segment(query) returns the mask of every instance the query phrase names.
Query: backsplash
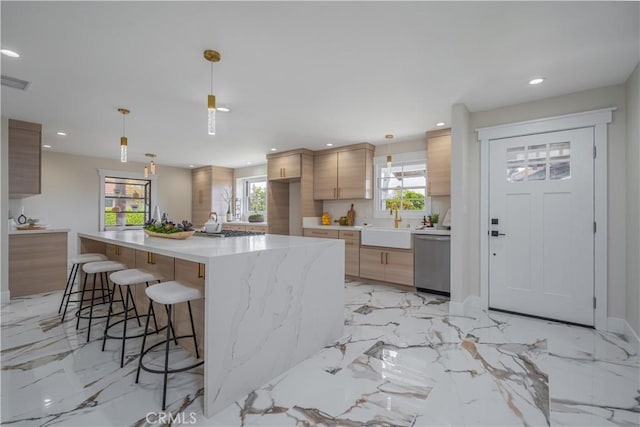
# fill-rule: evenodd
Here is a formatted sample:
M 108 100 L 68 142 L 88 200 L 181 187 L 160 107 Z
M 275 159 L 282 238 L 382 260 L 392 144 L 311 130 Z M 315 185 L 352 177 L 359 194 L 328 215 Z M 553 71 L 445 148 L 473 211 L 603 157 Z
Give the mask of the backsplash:
M 338 220 L 340 216 L 345 216 L 353 203 L 356 212 L 355 221 L 355 225 L 361 225 L 365 223 L 383 227 L 393 227 L 393 218 L 389 215 L 389 219 L 379 218 L 374 218 L 373 211 L 373 200 L 328 200 L 323 202 L 323 212 L 327 212 L 331 216 L 332 222 Z M 442 196 L 440 197 L 432 197 L 431 200 L 432 213 L 438 213 L 442 219 L 446 212 L 450 207 L 450 196 Z M 415 218 L 405 218 L 399 226 L 403 228 L 414 228 L 419 224 L 421 219 Z

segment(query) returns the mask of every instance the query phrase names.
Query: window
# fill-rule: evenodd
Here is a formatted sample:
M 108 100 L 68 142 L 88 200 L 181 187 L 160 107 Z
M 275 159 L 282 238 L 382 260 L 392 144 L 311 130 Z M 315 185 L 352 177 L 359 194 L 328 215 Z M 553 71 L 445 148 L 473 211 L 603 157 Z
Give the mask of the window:
M 244 220 L 248 219 L 249 215 L 256 214 L 262 214 L 266 222 L 267 200 L 267 176 L 258 176 L 254 177 L 242 178 L 237 180 L 236 191 L 236 195 L 241 195 L 241 200 L 237 199 L 236 210 L 236 216 Z
M 143 227 L 145 222 L 151 219 L 153 194 L 155 194 L 154 178 L 145 178 L 140 174 L 133 174 L 121 171 L 107 171 L 101 170 L 100 207 L 100 230 L 109 231 L 109 230 L 138 229 Z
M 409 218 L 421 218 L 431 211 L 430 199 L 427 195 L 427 172 L 426 151 L 421 152 L 405 153 L 394 155 L 392 165 L 390 169 L 386 166 L 386 157 L 378 157 L 374 159 L 376 183 L 376 191 L 374 197 L 375 208 L 374 217 L 379 218 L 389 218 L 391 209 L 397 208 L 402 215 Z
M 530 181 L 557 180 L 566 180 L 571 178 L 571 173 L 570 160 L 571 152 L 570 141 L 564 142 L 538 145 L 513 147 L 507 149 L 507 181 L 510 183 Z

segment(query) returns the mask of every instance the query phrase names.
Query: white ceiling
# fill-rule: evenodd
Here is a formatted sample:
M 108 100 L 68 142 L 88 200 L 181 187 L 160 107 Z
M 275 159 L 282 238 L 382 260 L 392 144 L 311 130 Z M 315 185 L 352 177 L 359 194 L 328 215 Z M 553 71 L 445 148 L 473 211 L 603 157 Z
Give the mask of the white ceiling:
M 241 167 L 249 162 L 262 163 L 270 149 L 323 148 L 330 142 L 337 146 L 361 142 L 382 144 L 386 133 L 394 133 L 394 142 L 419 139 L 439 121 L 450 122 L 450 105 L 463 102 L 473 112 L 624 82 L 639 61 L 639 2 L 15 2 L 1 1 L 1 46 L 21 53 L 20 59 L 2 56 L 2 74 L 32 82 L 24 92 L 2 86 L 2 116 L 43 123 L 43 142 L 54 147 L 50 150 L 118 159 L 122 122 L 118 106 L 132 110 L 126 121 L 130 161 L 145 161 L 144 152 L 157 153 L 157 164 L 186 167 L 190 164 Z M 210 84 L 210 65 L 202 56 L 204 49 L 218 49 L 223 59 L 214 66 L 214 90 L 218 104 L 233 109 L 228 113 L 218 113 L 217 136 L 206 133 L 206 100 Z M 547 76 L 546 83 L 533 87 L 526 83 L 534 76 Z M 57 136 L 56 131 L 67 131 L 68 137 Z

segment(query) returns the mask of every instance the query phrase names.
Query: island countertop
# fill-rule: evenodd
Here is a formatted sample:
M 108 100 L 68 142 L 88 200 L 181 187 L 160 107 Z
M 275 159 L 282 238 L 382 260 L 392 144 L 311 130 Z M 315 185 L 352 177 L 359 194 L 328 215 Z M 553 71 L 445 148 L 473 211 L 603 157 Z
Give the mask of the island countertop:
M 143 230 L 126 230 L 122 231 L 109 231 L 89 233 L 78 233 L 79 238 L 89 238 L 94 240 L 150 252 L 200 263 L 205 263 L 211 258 L 229 255 L 264 251 L 274 249 L 294 248 L 319 244 L 326 239 L 308 238 L 295 236 L 273 235 L 260 235 L 223 238 L 214 238 L 195 235 L 187 239 L 181 240 L 147 236 Z

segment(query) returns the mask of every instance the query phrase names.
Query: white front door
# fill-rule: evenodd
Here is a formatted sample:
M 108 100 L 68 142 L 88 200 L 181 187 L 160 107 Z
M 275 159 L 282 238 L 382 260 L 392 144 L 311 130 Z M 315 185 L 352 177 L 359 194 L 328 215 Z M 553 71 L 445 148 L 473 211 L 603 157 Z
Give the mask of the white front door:
M 489 209 L 490 215 L 489 258 L 489 307 L 587 325 L 594 325 L 594 163 L 593 156 L 594 138 L 593 127 L 494 140 L 490 144 L 490 192 Z

